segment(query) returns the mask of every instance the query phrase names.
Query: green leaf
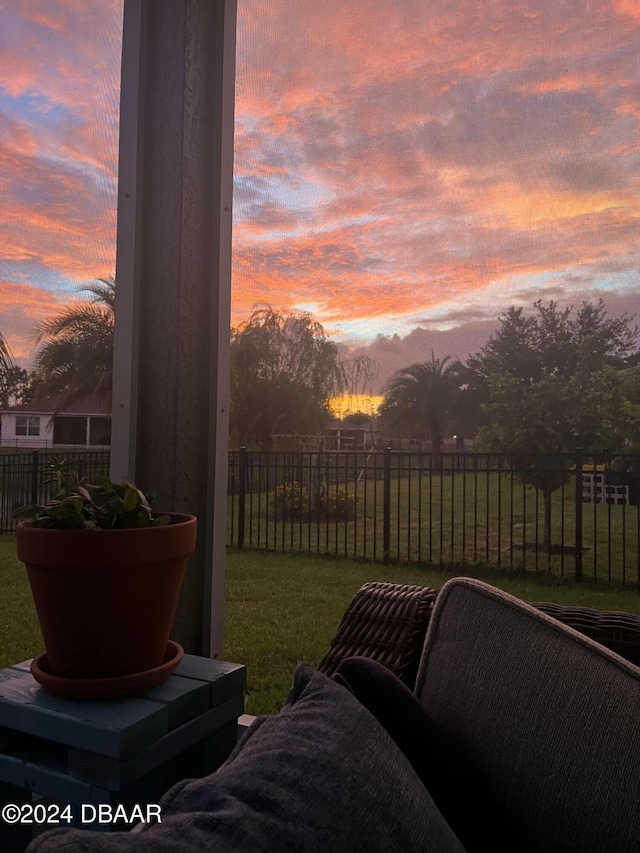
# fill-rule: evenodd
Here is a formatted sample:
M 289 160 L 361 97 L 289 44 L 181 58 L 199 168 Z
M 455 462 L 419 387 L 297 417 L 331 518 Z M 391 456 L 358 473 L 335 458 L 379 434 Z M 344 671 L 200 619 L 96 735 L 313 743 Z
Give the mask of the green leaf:
M 66 529 L 88 528 L 93 529 L 120 529 L 151 526 L 157 523 L 152 516 L 149 504 L 144 493 L 139 490 L 131 480 L 124 478 L 122 484 L 115 484 L 107 478 L 102 479 L 98 484 L 80 483 L 75 472 L 67 472 L 66 481 L 53 500 L 47 505 L 28 505 L 15 511 L 14 516 L 19 520 L 25 520 L 39 527 Z
M 123 502 L 125 512 L 130 512 L 136 509 L 140 502 L 139 494 L 136 488 L 127 487 L 125 490 Z
M 90 503 L 92 502 L 91 493 L 83 486 L 79 484 L 77 490 L 79 495 L 85 500 Z
M 44 507 L 37 505 L 25 505 L 14 510 L 13 515 L 14 519 L 19 520 L 27 520 L 34 519 L 43 511 Z

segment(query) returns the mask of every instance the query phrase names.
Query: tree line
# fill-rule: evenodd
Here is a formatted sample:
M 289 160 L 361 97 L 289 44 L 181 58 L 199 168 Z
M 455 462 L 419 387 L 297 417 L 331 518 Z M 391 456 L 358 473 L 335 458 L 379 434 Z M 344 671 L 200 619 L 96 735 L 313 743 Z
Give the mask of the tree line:
M 498 318 L 498 327 L 481 350 L 464 361 L 446 356 L 440 360 L 433 355 L 397 371 L 384 388 L 378 423 L 386 437 L 412 438 L 439 454 L 445 436 L 473 437 L 478 448 L 523 453 L 573 451 L 580 447 L 603 455 L 637 448 L 640 442 L 640 356 L 637 327 L 629 314 L 609 318 L 603 299 L 582 303 L 578 310 L 538 299 L 529 311 L 513 306 Z M 259 306 L 246 322 L 231 330 L 230 355 L 231 374 L 230 427 L 232 445 L 271 449 L 274 435 L 322 435 L 331 419 L 330 400 L 336 396 L 364 393 L 377 376 L 378 366 L 369 358 L 344 359 L 319 322 L 308 313 L 276 311 L 269 306 Z M 92 281 L 85 288 L 92 300 L 78 301 L 37 327 L 35 338 L 38 348 L 31 373 L 15 364 L 5 340 L 0 334 L 0 405 L 4 407 L 42 397 L 60 397 L 62 408 L 78 397 L 96 393 L 109 400 L 111 393 L 116 284 L 114 277 Z
M 439 453 L 445 435 L 474 437 L 483 448 L 527 452 L 587 448 L 599 452 L 615 452 L 640 440 L 640 397 L 638 331 L 629 315 L 609 318 L 604 301 L 584 302 L 578 310 L 538 300 L 529 312 L 514 306 L 498 319 L 498 328 L 480 351 L 466 360 L 430 357 L 397 371 L 385 387 L 378 418 L 385 435 L 429 441 L 431 450 Z M 326 337 L 323 327 L 308 314 L 277 312 L 267 306 L 255 310 L 248 321 L 231 332 L 231 428 L 233 444 L 268 449 L 275 434 L 321 434 L 331 417 L 329 400 L 337 395 L 362 393 L 376 376 L 377 366 L 370 359 L 341 360 L 338 347 Z
M 619 451 L 640 438 L 638 365 L 638 331 L 629 315 L 609 319 L 604 301 L 584 302 L 577 311 L 537 300 L 530 313 L 513 306 L 498 318 L 498 328 L 481 350 L 465 361 L 435 358 L 400 370 L 387 386 L 380 414 L 387 429 L 421 439 L 430 438 L 432 449 L 438 453 L 445 431 L 473 437 L 486 449 L 529 452 L 586 448 L 600 452 Z
M 571 462 L 566 454 L 589 453 L 594 460 L 640 451 L 640 356 L 637 327 L 632 316 L 609 317 L 603 299 L 593 303 L 585 300 L 577 310 L 537 300 L 529 311 L 513 306 L 498 318 L 497 329 L 480 351 L 465 360 L 431 356 L 397 371 L 385 386 L 377 421 L 385 437 L 413 438 L 440 455 L 444 436 L 473 437 L 476 450 L 513 454 L 521 479 L 544 495 L 545 543 L 550 539 L 552 493 L 570 478 Z M 256 307 L 247 321 L 230 331 L 230 444 L 270 450 L 276 435 L 322 435 L 331 419 L 330 400 L 336 396 L 364 393 L 378 374 L 378 366 L 369 358 L 344 359 L 319 322 L 306 312 L 281 312 L 266 306 Z M 74 303 L 58 315 L 39 324 L 34 338 L 39 347 L 31 373 L 15 364 L 5 339 L 0 334 L 0 406 L 4 408 L 36 398 L 59 398 L 62 409 L 75 399 L 91 393 L 111 397 L 115 294 L 115 278 L 93 280 L 86 288 L 93 299 Z
M 498 328 L 482 349 L 465 362 L 435 359 L 400 370 L 388 384 L 380 414 L 384 429 L 423 438 L 429 434 L 433 451 L 439 452 L 445 428 L 475 438 L 475 449 L 510 454 L 521 481 L 543 493 L 544 545 L 550 544 L 552 494 L 569 480 L 574 462 L 569 454 L 588 453 L 596 463 L 617 454 L 640 451 L 640 383 L 638 330 L 628 313 L 616 318 L 608 317 L 603 299 L 595 303 L 584 301 L 578 310 L 536 300 L 530 313 L 513 306 L 498 319 Z

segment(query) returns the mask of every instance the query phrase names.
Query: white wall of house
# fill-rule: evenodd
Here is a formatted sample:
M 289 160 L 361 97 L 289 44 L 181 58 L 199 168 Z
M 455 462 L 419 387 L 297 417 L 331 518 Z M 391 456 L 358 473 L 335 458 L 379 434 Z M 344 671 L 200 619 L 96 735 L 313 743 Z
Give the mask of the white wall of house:
M 15 413 L 4 411 L 0 413 L 0 447 L 28 448 L 32 449 L 50 447 L 53 443 L 53 416 L 49 413 L 45 414 L 39 413 Z
M 55 416 L 51 413 L 25 412 L 15 412 L 5 410 L 0 412 L 0 447 L 5 448 L 43 449 L 56 447 L 67 449 L 104 449 L 109 447 L 109 443 L 106 439 L 106 428 L 101 430 L 100 426 L 109 420 L 103 416 L 75 414 L 71 416 L 59 415 Z M 76 431 L 78 440 L 70 441 L 55 440 L 54 422 L 59 422 L 66 417 L 72 417 L 80 421 L 84 420 L 84 424 L 77 423 Z M 92 423 L 94 439 L 92 439 Z M 96 434 L 101 439 L 95 439 Z

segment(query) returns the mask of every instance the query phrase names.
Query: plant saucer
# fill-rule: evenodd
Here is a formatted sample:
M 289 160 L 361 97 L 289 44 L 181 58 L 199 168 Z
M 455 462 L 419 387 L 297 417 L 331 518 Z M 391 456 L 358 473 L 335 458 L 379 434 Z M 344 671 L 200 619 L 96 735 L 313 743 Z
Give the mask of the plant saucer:
M 162 684 L 178 666 L 184 655 L 183 646 L 169 639 L 163 663 L 157 667 L 133 674 L 103 678 L 71 678 L 56 676 L 50 672 L 48 657 L 46 652 L 33 659 L 30 668 L 34 679 L 50 694 L 60 698 L 76 700 L 80 699 L 91 700 L 114 699 L 137 694 Z

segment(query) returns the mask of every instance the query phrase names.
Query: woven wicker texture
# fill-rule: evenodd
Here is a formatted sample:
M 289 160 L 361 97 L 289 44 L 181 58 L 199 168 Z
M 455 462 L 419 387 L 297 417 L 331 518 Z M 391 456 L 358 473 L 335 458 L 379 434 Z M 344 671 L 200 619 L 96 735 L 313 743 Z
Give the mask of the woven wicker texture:
M 614 611 L 600 611 L 590 608 L 578 606 L 566 606 L 545 602 L 535 602 L 533 606 L 585 635 L 620 655 L 640 667 L 640 617 L 629 613 Z
M 363 585 L 353 598 L 344 615 L 328 651 L 319 666 L 320 671 L 328 675 L 333 673 L 341 661 L 352 656 L 364 656 L 382 663 L 412 689 L 415 685 L 417 670 L 429 620 L 438 592 L 428 587 L 379 582 L 371 582 Z
M 351 656 L 364 656 L 382 663 L 413 690 L 417 671 L 430 617 L 438 592 L 432 588 L 381 582 L 371 582 L 363 585 L 354 596 L 343 616 L 334 639 L 319 666 L 321 672 L 331 676 L 340 662 Z M 607 612 L 579 606 L 566 606 L 537 601 L 533 606 L 607 647 L 640 667 L 640 617 L 629 613 L 612 611 Z

